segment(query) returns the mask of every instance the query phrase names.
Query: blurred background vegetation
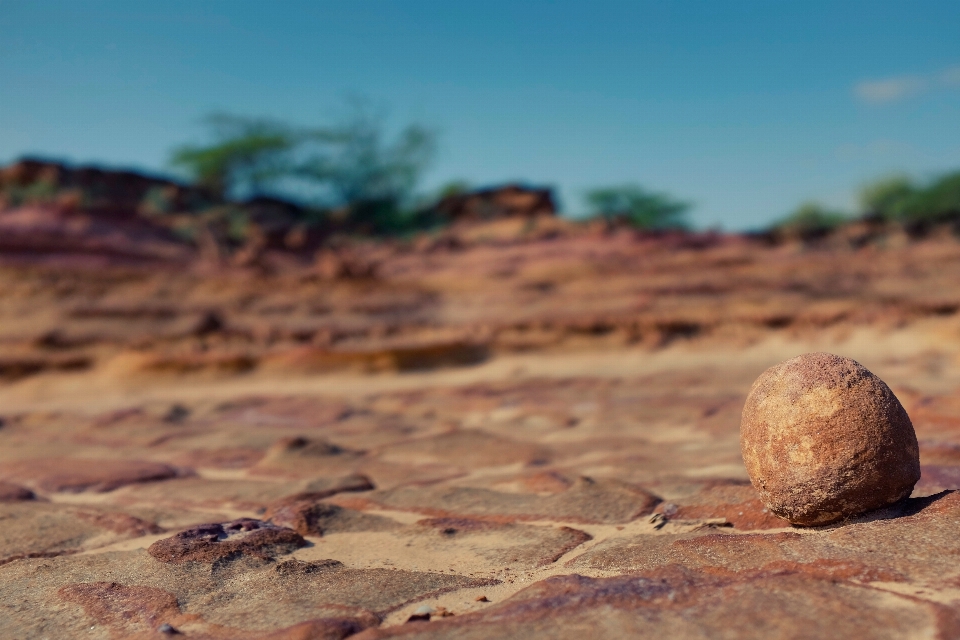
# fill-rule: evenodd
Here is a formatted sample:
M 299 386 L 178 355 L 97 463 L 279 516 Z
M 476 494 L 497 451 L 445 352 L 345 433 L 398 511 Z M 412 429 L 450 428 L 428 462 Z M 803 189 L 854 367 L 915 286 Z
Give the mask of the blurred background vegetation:
M 194 183 L 223 198 L 271 197 L 292 200 L 302 205 L 307 223 L 329 217 L 362 234 L 395 235 L 437 226 L 444 221 L 430 214 L 430 198 L 416 194 L 421 178 L 433 160 L 437 146 L 437 132 L 413 123 L 389 137 L 381 116 L 360 103 L 342 122 L 315 128 L 300 128 L 276 121 L 246 118 L 227 114 L 215 114 L 204 120 L 209 136 L 208 143 L 179 146 L 171 156 L 171 165 L 185 173 Z M 904 175 L 887 176 L 862 187 L 857 211 L 843 211 L 808 201 L 769 227 L 772 232 L 809 238 L 822 236 L 848 221 L 859 219 L 898 224 L 917 232 L 931 225 L 960 219 L 960 171 L 920 183 Z M 604 220 L 608 226 L 624 226 L 649 230 L 689 230 L 690 203 L 633 183 L 595 188 L 584 194 L 586 218 Z M 431 200 L 468 192 L 471 188 L 465 181 L 448 183 Z
M 789 215 L 774 223 L 768 231 L 775 234 L 808 238 L 822 236 L 845 223 L 857 220 L 878 224 L 892 224 L 901 226 L 911 234 L 922 234 L 935 225 L 950 223 L 960 233 L 960 171 L 956 171 L 922 182 L 916 181 L 905 175 L 892 175 L 878 179 L 863 186 L 859 192 L 858 211 L 846 212 L 829 208 L 817 202 L 805 202 Z
M 438 133 L 419 124 L 410 124 L 391 138 L 386 135 L 382 116 L 362 102 L 354 102 L 350 116 L 336 124 L 313 128 L 296 127 L 279 121 L 247 118 L 228 114 L 214 114 L 203 120 L 209 137 L 207 143 L 184 145 L 174 150 L 169 163 L 197 185 L 224 199 L 270 197 L 291 200 L 304 207 L 304 218 L 309 224 L 328 216 L 357 232 L 376 235 L 394 235 L 435 227 L 445 222 L 431 212 L 433 201 L 470 192 L 467 181 L 455 181 L 443 186 L 433 198 L 416 194 L 419 182 L 435 156 Z M 634 184 L 595 188 L 586 194 L 587 217 L 603 219 L 607 224 L 654 230 L 687 229 L 690 204 Z
M 354 100 L 341 120 L 316 126 L 298 126 L 282 121 L 217 112 L 202 120 L 207 139 L 174 148 L 168 162 L 192 187 L 154 186 L 133 207 L 140 215 L 165 217 L 168 226 L 187 239 L 198 241 L 201 234 L 214 234 L 218 242 L 241 246 L 255 233 L 295 239 L 313 230 L 322 237 L 338 234 L 365 236 L 402 236 L 443 226 L 456 218 L 450 214 L 473 197 L 488 197 L 498 189 L 475 189 L 465 181 L 452 181 L 431 195 L 418 191 L 424 174 L 436 157 L 438 133 L 415 122 L 388 133 L 383 113 L 362 100 Z M 862 186 L 856 209 L 844 211 L 807 201 L 762 232 L 774 237 L 816 239 L 851 221 L 901 227 L 913 235 L 924 233 L 935 225 L 950 224 L 960 234 L 960 175 L 959 171 L 921 181 L 902 175 L 888 176 Z M 691 202 L 633 183 L 592 188 L 583 195 L 584 214 L 573 218 L 602 221 L 608 229 L 624 227 L 652 231 L 689 230 Z M 0 181 L 0 197 L 7 207 L 32 202 L 66 202 L 84 208 L 110 199 L 93 188 L 78 188 L 43 173 L 37 179 Z M 507 184 L 503 190 L 540 191 L 554 211 L 550 191 Z M 100 170 L 81 167 L 80 173 Z
M 599 188 L 588 191 L 585 198 L 588 207 L 589 217 L 602 218 L 610 225 L 622 224 L 641 229 L 654 230 L 688 229 L 686 214 L 690 207 L 689 203 L 676 200 L 667 194 L 652 192 L 636 184 L 627 184 L 618 186 Z
M 414 193 L 423 172 L 432 161 L 436 147 L 436 133 L 422 126 L 411 123 L 390 139 L 385 133 L 382 117 L 364 105 L 356 105 L 348 118 L 328 126 L 312 128 L 297 127 L 278 121 L 247 118 L 228 114 L 215 114 L 204 120 L 210 137 L 207 143 L 180 146 L 171 154 L 170 164 L 181 171 L 195 184 L 223 199 L 278 198 L 298 203 L 307 224 L 329 216 L 352 230 L 368 234 L 396 234 L 430 225 L 415 207 Z
M 944 222 L 954 221 L 960 218 L 960 171 L 944 175 L 924 183 L 917 183 L 904 176 L 893 176 L 879 180 L 863 187 L 860 197 L 862 215 L 879 220 L 898 222 L 912 228 L 916 228 Z
M 773 225 L 770 231 L 782 236 L 807 238 L 807 239 L 824 236 L 837 227 L 850 220 L 851 216 L 844 212 L 830 209 L 817 202 L 809 201 L 803 203 L 793 212 Z

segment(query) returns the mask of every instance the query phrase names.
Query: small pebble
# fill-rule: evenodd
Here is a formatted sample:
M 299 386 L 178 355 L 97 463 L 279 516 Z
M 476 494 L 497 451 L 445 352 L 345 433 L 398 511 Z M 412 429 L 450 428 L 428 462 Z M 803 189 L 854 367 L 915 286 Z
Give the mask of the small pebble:
M 175 635 L 180 633 L 178 630 L 168 623 L 165 623 L 158 627 L 158 632 L 164 634 L 171 635 Z
M 768 369 L 754 382 L 746 401 L 741 422 L 741 451 L 750 479 L 771 512 L 799 526 L 821 526 L 888 505 L 909 496 L 920 477 L 919 449 L 912 423 L 898 399 L 883 381 L 854 360 L 827 353 L 804 354 Z

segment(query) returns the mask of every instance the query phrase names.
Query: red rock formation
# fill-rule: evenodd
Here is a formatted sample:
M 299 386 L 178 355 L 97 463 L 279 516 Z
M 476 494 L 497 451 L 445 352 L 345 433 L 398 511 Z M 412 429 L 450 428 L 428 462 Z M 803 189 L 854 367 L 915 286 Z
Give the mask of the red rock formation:
M 531 218 L 537 216 L 554 216 L 556 211 L 551 190 L 530 188 L 513 184 L 448 196 L 438 202 L 434 208 L 442 216 L 451 221 L 486 221 L 507 218 Z

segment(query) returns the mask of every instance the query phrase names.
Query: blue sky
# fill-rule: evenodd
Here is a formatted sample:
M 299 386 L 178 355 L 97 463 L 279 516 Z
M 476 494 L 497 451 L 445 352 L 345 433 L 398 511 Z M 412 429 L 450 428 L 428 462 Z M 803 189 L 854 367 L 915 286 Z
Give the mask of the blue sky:
M 362 95 L 388 107 L 393 126 L 418 120 L 441 131 L 441 150 L 423 185 L 425 190 L 459 177 L 480 186 L 514 179 L 557 187 L 567 213 L 582 212 L 581 194 L 591 186 L 636 182 L 694 202 L 693 218 L 698 226 L 733 230 L 759 227 L 808 199 L 851 208 L 859 184 L 892 171 L 923 177 L 960 167 L 960 2 L 868 2 L 537 2 L 366 1 L 314 2 L 0 0 L 0 162 L 31 154 L 161 171 L 172 146 L 201 138 L 200 117 L 216 110 L 315 124 L 336 117 L 346 96 Z

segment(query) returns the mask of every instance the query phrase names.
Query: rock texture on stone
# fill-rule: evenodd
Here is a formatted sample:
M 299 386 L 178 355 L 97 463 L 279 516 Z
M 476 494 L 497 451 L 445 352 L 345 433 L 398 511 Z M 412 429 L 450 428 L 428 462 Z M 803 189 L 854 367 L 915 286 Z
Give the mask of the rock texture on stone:
M 148 549 L 148 554 L 165 563 L 200 562 L 213 562 L 224 559 L 231 559 L 246 555 L 262 559 L 271 559 L 276 555 L 286 554 L 306 545 L 306 541 L 293 530 L 249 518 L 241 518 L 231 522 L 200 525 L 181 532 L 172 537 L 155 542 Z
M 798 526 L 824 525 L 888 505 L 909 496 L 920 475 L 919 448 L 914 428 L 904 408 L 886 384 L 856 361 L 827 353 L 807 353 L 766 370 L 753 384 L 741 417 L 741 451 L 752 482 L 771 511 Z

